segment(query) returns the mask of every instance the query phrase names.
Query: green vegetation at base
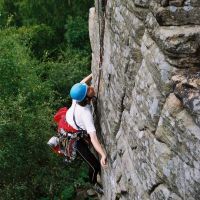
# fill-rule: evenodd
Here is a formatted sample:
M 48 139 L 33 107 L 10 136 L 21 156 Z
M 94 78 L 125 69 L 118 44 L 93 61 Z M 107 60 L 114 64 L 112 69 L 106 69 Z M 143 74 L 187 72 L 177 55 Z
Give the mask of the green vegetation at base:
M 37 1 L 23 0 L 0 0 L 0 92 L 1 90 L 0 102 L 0 199 L 8 200 L 13 199 L 21 200 L 28 199 L 37 199 L 41 200 L 56 199 L 73 199 L 78 187 L 87 187 L 87 170 L 85 165 L 79 160 L 69 166 L 64 165 L 61 158 L 52 153 L 46 143 L 50 137 L 55 134 L 53 116 L 58 108 L 64 106 L 70 106 L 71 101 L 68 95 L 70 87 L 75 83 L 79 81 L 85 76 L 90 73 L 90 65 L 91 55 L 88 35 L 87 18 L 89 7 L 93 5 L 93 1 L 73 1 L 65 0 L 61 1 L 53 0 L 48 1 L 41 0 Z

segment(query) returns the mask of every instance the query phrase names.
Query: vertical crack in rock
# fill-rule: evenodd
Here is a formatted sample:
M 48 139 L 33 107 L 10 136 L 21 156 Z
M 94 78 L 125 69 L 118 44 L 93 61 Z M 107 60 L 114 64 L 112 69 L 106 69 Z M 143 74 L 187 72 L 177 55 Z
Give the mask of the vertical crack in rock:
M 98 2 L 98 20 L 99 31 L 98 29 L 99 35 L 99 63 L 98 80 L 97 93 L 97 97 L 98 99 L 98 95 L 100 86 L 102 69 L 101 69 L 103 61 L 104 47 L 104 42 L 105 24 L 105 14 L 106 10 L 107 0 L 97 0 Z M 100 113 L 101 113 L 98 108 L 100 106 L 97 106 L 98 102 L 97 101 L 95 107 L 96 114 L 96 118 L 95 123 L 97 127 L 98 132 L 101 133 L 100 117 Z M 101 135 L 100 133 L 99 135 Z
M 121 99 L 120 106 L 120 110 L 119 108 L 120 111 L 118 123 L 116 125 L 114 129 L 114 134 L 115 136 L 118 132 L 120 128 L 121 124 L 122 115 L 125 108 L 124 104 L 124 100 L 126 92 L 126 89 L 124 89 L 124 92 Z

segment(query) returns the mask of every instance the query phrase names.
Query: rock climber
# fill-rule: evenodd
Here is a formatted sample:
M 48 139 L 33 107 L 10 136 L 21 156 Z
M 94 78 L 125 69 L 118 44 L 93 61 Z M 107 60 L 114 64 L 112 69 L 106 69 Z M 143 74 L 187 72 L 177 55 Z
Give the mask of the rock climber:
M 88 144 L 84 137 L 79 137 L 74 146 L 76 153 L 86 162 L 89 167 L 89 178 L 90 182 L 93 186 L 93 187 L 98 193 L 103 194 L 103 190 L 101 185 L 97 181 L 97 175 L 100 174 L 101 166 L 106 169 L 107 164 L 106 155 L 97 137 L 92 114 L 91 104 L 92 98 L 96 95 L 93 87 L 88 85 L 92 79 L 92 75 L 90 75 L 85 78 L 79 83 L 73 85 L 70 91 L 70 95 L 72 99 L 72 104 L 70 108 L 64 112 L 64 117 L 59 118 L 58 123 L 58 132 L 62 132 L 64 128 L 68 133 L 84 132 L 89 136 L 91 143 L 100 156 L 100 161 L 96 158 L 94 154 L 90 150 Z M 60 153 L 60 149 L 58 146 L 59 141 L 57 137 L 52 137 L 48 143 L 56 153 Z M 59 114 L 63 112 L 62 108 L 60 113 Z M 67 123 L 64 126 L 63 123 Z
M 93 154 L 88 147 L 87 143 L 83 140 L 80 139 L 77 143 L 76 148 L 77 148 L 77 152 L 89 166 L 89 178 L 91 183 L 98 187 L 97 180 L 97 174 L 100 173 L 100 164 L 104 168 L 107 166 L 106 155 L 97 137 L 92 114 L 91 107 L 91 101 L 95 94 L 94 87 L 86 85 L 91 81 L 93 75 L 90 75 L 84 79 L 79 83 L 75 84 L 71 89 L 70 91 L 70 95 L 72 99 L 72 104 L 66 114 L 66 121 L 75 129 L 81 129 L 86 130 L 90 137 L 91 142 L 95 150 L 99 153 L 100 157 L 100 163 L 99 162 Z M 97 188 L 95 189 L 99 189 L 101 188 Z

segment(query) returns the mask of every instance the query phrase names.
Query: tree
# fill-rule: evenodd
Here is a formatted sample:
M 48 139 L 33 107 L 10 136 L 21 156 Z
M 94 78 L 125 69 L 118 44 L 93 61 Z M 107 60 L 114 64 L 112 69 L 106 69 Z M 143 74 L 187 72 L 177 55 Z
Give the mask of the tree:
M 70 101 L 68 96 L 69 90 L 73 84 L 79 81 L 90 72 L 90 51 L 87 24 L 88 6 L 92 4 L 92 1 L 80 0 L 71 1 L 67 0 L 52 0 L 48 1 L 40 0 L 36 1 L 26 0 L 0 0 L 0 75 L 1 73 L 0 86 L 1 93 L 0 100 L 0 196 L 3 200 L 11 199 L 44 199 L 72 198 L 78 185 L 84 185 L 86 180 L 85 171 L 85 166 L 79 161 L 78 165 L 68 166 L 66 171 L 60 159 L 51 153 L 46 143 L 50 137 L 54 134 L 54 124 L 52 119 L 56 109 L 64 105 L 69 105 Z M 64 40 L 64 33 L 66 33 L 66 37 Z
M 76 179 L 78 179 L 79 173 L 75 173 L 76 169 L 81 171 L 83 165 L 76 166 L 74 169 L 70 167 L 65 171 L 59 161 L 50 151 L 46 143 L 53 134 L 53 114 L 57 108 L 66 102 L 67 93 L 66 88 L 69 89 L 74 82 L 79 81 L 89 70 L 89 57 L 77 50 L 72 50 L 68 49 L 62 53 L 62 60 L 56 63 L 48 61 L 40 63 L 32 55 L 30 46 L 26 41 L 32 40 L 29 33 L 30 29 L 23 27 L 23 34 L 21 29 L 11 28 L 0 32 L 0 71 L 1 75 L 0 84 L 1 93 L 0 104 L 1 115 L 0 120 L 0 178 L 0 196 L 4 199 L 37 199 L 51 195 L 55 196 L 61 194 L 66 197 L 74 194 L 75 190 Z M 70 186 L 72 190 L 67 190 L 66 186 Z M 50 193 L 51 186 L 53 188 Z M 43 74 L 46 73 L 46 78 Z

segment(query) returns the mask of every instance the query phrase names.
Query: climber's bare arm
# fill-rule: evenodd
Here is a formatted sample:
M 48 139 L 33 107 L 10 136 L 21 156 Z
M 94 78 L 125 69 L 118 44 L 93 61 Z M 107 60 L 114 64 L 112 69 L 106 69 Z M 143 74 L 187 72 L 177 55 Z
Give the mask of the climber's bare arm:
M 90 85 L 90 83 L 92 79 L 92 72 L 91 74 L 84 78 L 81 82 L 82 83 L 87 83 L 85 84 Z
M 98 139 L 96 133 L 91 133 L 90 135 L 91 141 L 95 149 L 100 155 L 101 157 L 100 162 L 103 168 L 106 168 L 107 166 L 107 162 L 106 155 L 102 148 L 101 144 L 100 144 Z

